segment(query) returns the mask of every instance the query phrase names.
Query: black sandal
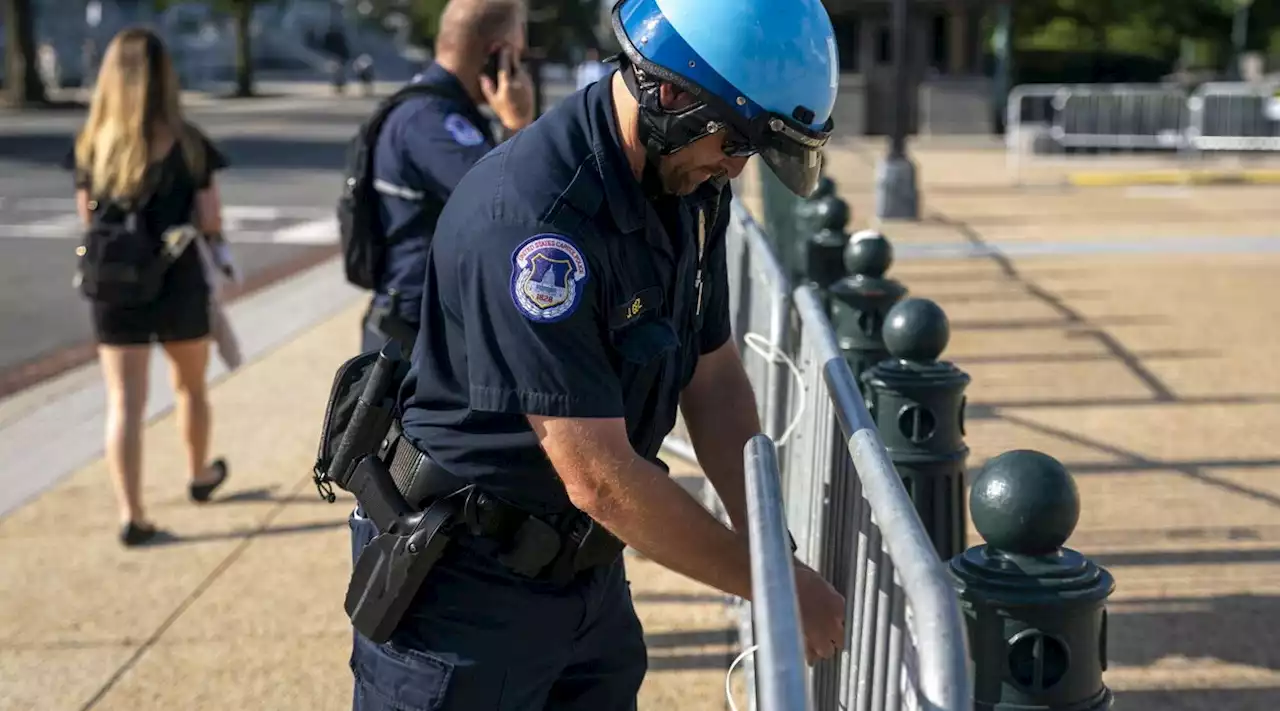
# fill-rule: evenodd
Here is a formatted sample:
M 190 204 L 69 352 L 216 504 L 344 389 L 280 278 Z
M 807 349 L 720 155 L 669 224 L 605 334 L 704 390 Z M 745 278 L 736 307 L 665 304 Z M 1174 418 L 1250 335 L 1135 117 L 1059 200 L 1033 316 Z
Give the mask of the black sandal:
M 123 545 L 129 547 L 140 545 L 154 538 L 158 532 L 156 526 L 149 524 L 142 524 L 135 522 L 130 522 L 122 528 L 120 535 L 120 540 Z
M 190 495 L 193 501 L 200 503 L 207 502 L 214 491 L 224 483 L 229 474 L 226 462 L 222 459 L 217 459 L 212 462 L 209 468 L 217 471 L 218 475 L 217 479 L 209 483 L 190 485 Z

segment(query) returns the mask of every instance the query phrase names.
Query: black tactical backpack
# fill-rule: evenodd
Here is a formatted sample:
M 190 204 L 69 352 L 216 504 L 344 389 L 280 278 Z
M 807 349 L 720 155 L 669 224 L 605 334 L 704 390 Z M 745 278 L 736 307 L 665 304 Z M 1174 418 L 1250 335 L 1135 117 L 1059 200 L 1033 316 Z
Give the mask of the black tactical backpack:
M 363 123 L 348 145 L 342 191 L 337 203 L 337 214 L 346 278 L 352 284 L 367 289 L 375 289 L 381 280 L 388 243 L 379 215 L 377 193 L 383 192 L 407 199 L 416 199 L 422 202 L 422 210 L 437 213 L 443 206 L 433 196 L 418 194 L 406 189 L 378 184 L 372 176 L 372 158 L 378 136 L 387 117 L 394 108 L 407 99 L 424 95 L 453 96 L 449 91 L 437 86 L 421 84 L 409 84 L 381 102 L 371 117 Z
M 127 203 L 104 199 L 90 201 L 90 220 L 77 253 L 79 258 L 76 282 L 82 294 L 92 301 L 119 307 L 139 307 L 151 303 L 159 296 L 167 269 L 186 246 L 175 242 L 172 249 L 160 238 L 149 231 L 140 211 L 140 200 Z

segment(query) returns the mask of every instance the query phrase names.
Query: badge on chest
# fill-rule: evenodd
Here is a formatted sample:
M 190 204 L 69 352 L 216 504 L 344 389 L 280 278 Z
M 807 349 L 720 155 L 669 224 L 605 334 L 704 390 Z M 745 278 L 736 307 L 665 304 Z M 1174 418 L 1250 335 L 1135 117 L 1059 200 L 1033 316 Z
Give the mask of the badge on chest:
M 511 294 L 515 304 L 525 317 L 533 321 L 548 323 L 563 320 L 573 313 L 581 302 L 582 293 L 588 273 L 586 260 L 578 249 L 565 236 L 553 234 L 540 234 L 525 240 L 512 254 L 513 264 Z

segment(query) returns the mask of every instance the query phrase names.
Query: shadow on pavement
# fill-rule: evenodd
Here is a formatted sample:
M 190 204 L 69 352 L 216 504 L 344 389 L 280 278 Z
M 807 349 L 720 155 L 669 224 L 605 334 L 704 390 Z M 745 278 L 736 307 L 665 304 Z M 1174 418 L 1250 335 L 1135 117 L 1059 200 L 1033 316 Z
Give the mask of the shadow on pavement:
M 179 536 L 163 529 L 158 532 L 156 536 L 141 547 L 155 547 L 216 541 L 267 537 L 275 535 L 303 533 L 346 527 L 348 524 L 344 517 L 335 520 L 322 522 L 265 528 L 248 528 L 214 533 Z
M 1111 614 L 1108 656 L 1113 665 L 1166 668 L 1164 674 L 1177 673 L 1172 664 L 1209 659 L 1254 669 L 1280 670 L 1280 632 L 1273 621 L 1280 619 L 1280 598 L 1272 596 L 1232 595 L 1212 598 L 1165 598 L 1125 601 L 1122 611 Z M 1115 711 L 1199 711 L 1210 709 L 1217 711 L 1269 711 L 1280 708 L 1280 687 L 1271 686 L 1262 688 L 1158 689 L 1116 692 Z

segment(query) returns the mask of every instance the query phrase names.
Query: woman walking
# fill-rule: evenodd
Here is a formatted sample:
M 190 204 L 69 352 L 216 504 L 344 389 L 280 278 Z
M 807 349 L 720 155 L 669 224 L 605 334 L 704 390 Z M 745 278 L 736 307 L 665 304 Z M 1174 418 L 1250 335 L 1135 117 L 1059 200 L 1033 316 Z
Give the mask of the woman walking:
M 141 495 L 142 435 L 151 343 L 160 343 L 169 361 L 178 421 L 185 448 L 190 498 L 204 503 L 229 474 L 224 460 L 208 461 L 211 420 L 205 379 L 210 349 L 210 289 L 198 250 L 176 237 L 186 234 L 221 242 L 221 205 L 213 174 L 227 163 L 205 135 L 182 118 L 177 75 L 162 41 L 149 30 L 134 27 L 120 32 L 107 47 L 95 88 L 86 125 L 76 139 L 73 155 L 77 211 L 87 230 L 81 250 L 81 287 L 90 301 L 94 331 L 107 394 L 106 456 L 119 504 L 122 543 L 131 546 L 150 540 L 158 530 L 147 516 Z

